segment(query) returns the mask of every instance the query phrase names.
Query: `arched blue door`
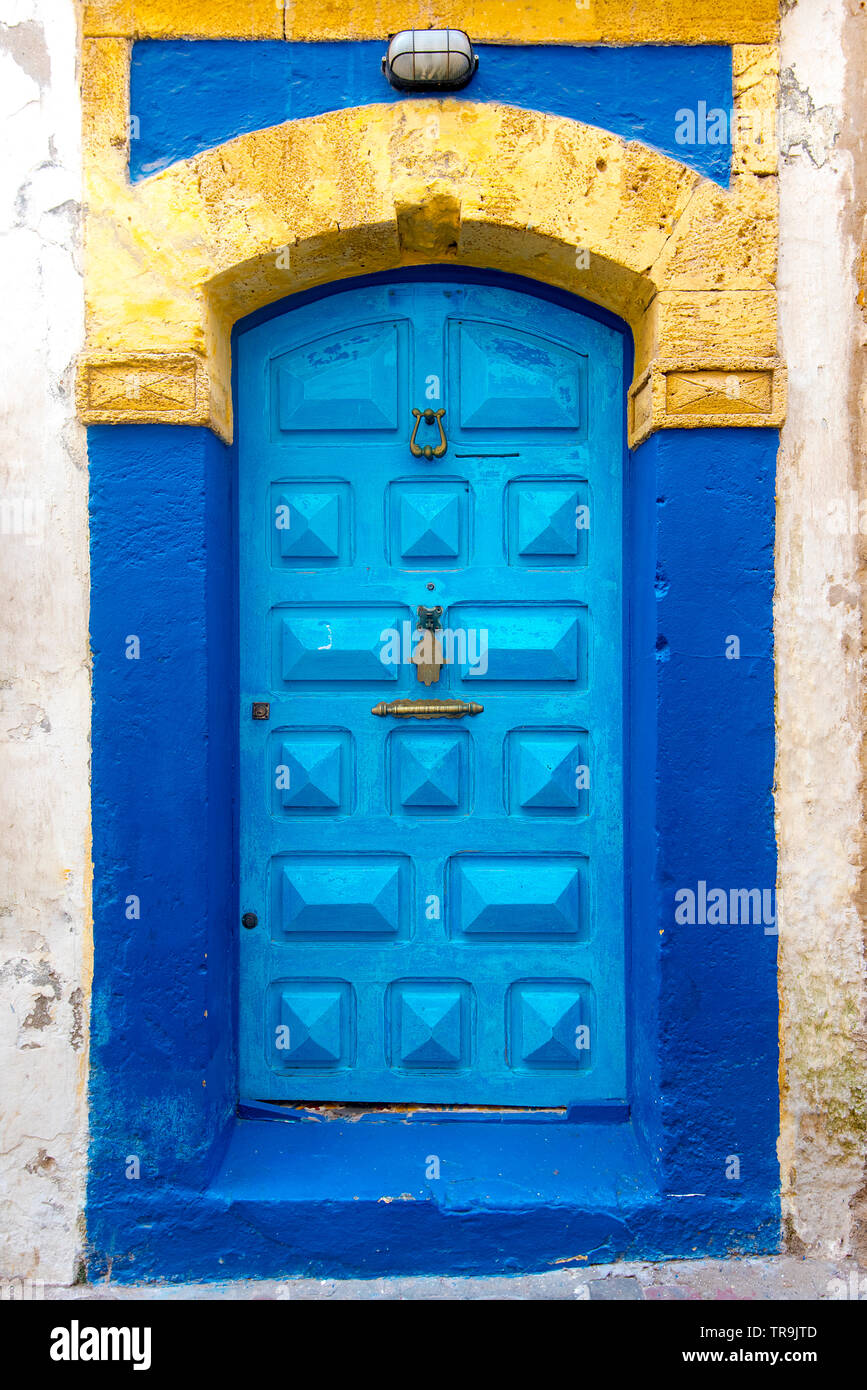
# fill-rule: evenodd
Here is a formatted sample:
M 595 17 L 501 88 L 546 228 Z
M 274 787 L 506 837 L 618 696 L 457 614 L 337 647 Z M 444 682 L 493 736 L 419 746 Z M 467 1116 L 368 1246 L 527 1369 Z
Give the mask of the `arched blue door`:
M 240 909 L 259 921 L 241 932 L 241 1086 L 248 1099 L 556 1106 L 625 1096 L 623 835 L 622 338 L 596 320 L 524 292 L 457 281 L 369 285 L 319 299 L 239 336 L 239 469 L 241 676 Z M 419 718 L 444 706 L 450 717 Z

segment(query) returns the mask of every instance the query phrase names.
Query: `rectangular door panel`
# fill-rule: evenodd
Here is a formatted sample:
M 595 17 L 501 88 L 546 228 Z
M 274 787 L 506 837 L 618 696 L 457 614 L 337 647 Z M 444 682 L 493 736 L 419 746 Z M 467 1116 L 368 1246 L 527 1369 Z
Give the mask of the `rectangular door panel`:
M 453 667 L 458 680 L 479 685 L 517 685 L 567 682 L 584 687 L 587 673 L 588 617 L 586 608 L 573 604 L 460 605 L 449 608 L 449 630 L 453 633 L 450 649 L 453 654 Z
M 273 896 L 271 921 L 274 941 L 300 940 L 377 939 L 397 940 L 409 934 L 411 863 L 406 856 L 392 855 L 376 856 L 332 854 L 326 857 L 297 855 L 275 857 L 272 863 Z
M 395 633 L 400 637 L 404 623 L 411 624 L 411 609 L 337 602 L 330 605 L 292 605 L 276 609 L 272 615 L 275 663 L 275 684 L 308 687 L 336 682 L 354 684 L 396 683 L 401 675 L 401 664 L 388 659 L 388 634 Z
M 568 937 L 577 939 L 586 934 L 586 863 L 570 858 L 513 855 L 481 856 L 458 857 L 451 861 L 447 899 L 450 913 L 450 933 L 453 938 L 471 942 L 480 938 L 488 940 L 556 940 Z

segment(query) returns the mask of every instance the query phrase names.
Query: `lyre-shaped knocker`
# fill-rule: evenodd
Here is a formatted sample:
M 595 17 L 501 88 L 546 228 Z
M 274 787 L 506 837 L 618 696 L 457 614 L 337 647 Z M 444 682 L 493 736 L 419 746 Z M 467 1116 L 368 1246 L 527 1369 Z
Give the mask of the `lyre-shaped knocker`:
M 415 418 L 415 422 L 410 441 L 411 454 L 416 457 L 423 456 L 428 459 L 442 457 L 447 449 L 447 441 L 443 427 L 442 420 L 446 410 L 442 408 L 434 412 L 430 407 L 422 411 L 412 407 L 412 413 Z M 435 448 L 430 445 L 421 446 L 416 442 L 419 426 L 422 419 L 429 425 L 435 422 L 439 427 L 440 442 Z

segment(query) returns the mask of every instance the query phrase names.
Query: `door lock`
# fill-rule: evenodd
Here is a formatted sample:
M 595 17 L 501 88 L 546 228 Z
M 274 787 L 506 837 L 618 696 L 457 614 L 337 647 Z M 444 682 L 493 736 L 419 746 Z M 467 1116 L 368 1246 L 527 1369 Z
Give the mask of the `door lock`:
M 244 928 L 251 929 L 255 928 L 258 924 L 258 917 L 256 913 L 250 912 L 245 912 L 242 917 L 242 924 Z

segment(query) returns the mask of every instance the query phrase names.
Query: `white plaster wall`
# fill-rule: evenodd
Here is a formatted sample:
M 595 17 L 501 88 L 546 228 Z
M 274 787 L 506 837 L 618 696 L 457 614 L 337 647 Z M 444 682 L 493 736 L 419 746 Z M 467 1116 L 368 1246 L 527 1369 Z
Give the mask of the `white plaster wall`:
M 78 210 L 80 193 L 76 18 L 73 0 L 3 0 L 0 9 L 0 729 L 0 1112 L 0 1275 L 67 1283 L 75 1277 L 81 1248 L 86 1126 L 85 1098 L 90 960 L 86 457 L 83 433 L 73 420 L 73 361 L 84 340 Z M 780 955 L 786 1095 L 780 1148 L 789 1243 L 835 1257 L 853 1250 L 853 1201 L 864 1180 L 864 1152 L 856 1127 L 863 1108 L 865 1018 L 863 937 L 857 899 L 861 869 L 861 641 L 859 538 L 852 530 L 838 535 L 827 518 L 857 490 L 860 462 L 852 433 L 852 363 L 865 335 L 856 307 L 858 250 L 848 216 L 858 172 L 840 134 L 852 96 L 844 49 L 854 41 L 847 0 L 783 0 L 784 102 L 780 279 L 783 347 L 789 364 L 790 400 L 780 459 L 776 612 L 779 736 L 777 809 L 780 846 Z
M 0 603 L 0 856 L 0 1110 L 0 1277 L 72 1281 L 77 1271 L 85 1163 L 85 1098 L 89 980 L 89 653 L 87 639 L 87 478 L 84 434 L 73 418 L 73 365 L 83 340 L 83 302 L 80 257 L 80 116 L 77 83 L 77 24 L 73 0 L 3 0 L 0 10 Z
M 779 462 L 776 617 L 778 712 L 777 812 L 780 853 L 779 936 L 784 1092 L 781 1155 L 785 1225 L 790 1248 L 834 1257 L 854 1253 L 854 1199 L 864 1180 L 865 1001 L 863 928 L 858 901 L 862 849 L 861 690 L 862 634 L 857 506 L 859 467 L 853 374 L 864 327 L 856 305 L 858 246 L 850 225 L 859 177 L 845 127 L 866 112 L 862 93 L 852 86 L 856 46 L 865 41 L 863 25 L 845 0 L 783 0 L 782 58 L 780 275 L 782 344 L 789 371 L 789 405 Z

